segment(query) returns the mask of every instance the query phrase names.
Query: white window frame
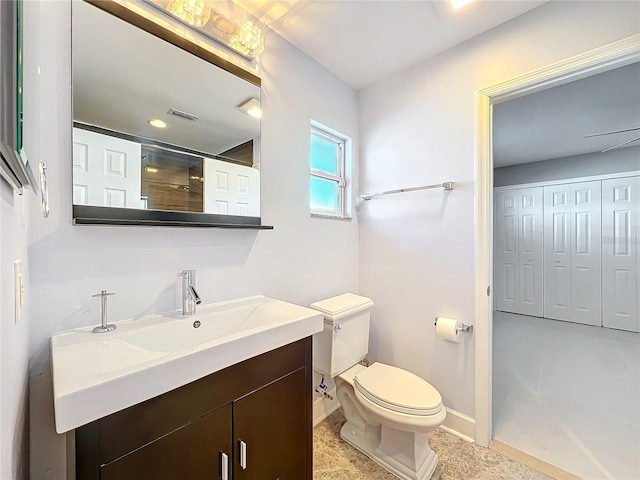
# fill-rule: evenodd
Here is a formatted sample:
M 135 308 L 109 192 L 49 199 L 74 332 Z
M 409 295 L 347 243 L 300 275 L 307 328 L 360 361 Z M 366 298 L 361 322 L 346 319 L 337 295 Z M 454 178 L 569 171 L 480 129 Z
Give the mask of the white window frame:
M 336 218 L 343 219 L 350 219 L 347 215 L 347 199 L 348 185 L 346 173 L 347 161 L 347 150 L 350 144 L 350 140 L 331 129 L 312 121 L 310 135 L 315 135 L 338 145 L 337 174 L 318 169 L 310 168 L 310 178 L 315 177 L 336 182 L 338 186 L 338 210 L 333 210 L 310 208 L 311 216 Z M 309 147 L 309 164 L 311 164 L 311 147 Z M 311 198 L 309 198 L 309 204 L 311 204 Z

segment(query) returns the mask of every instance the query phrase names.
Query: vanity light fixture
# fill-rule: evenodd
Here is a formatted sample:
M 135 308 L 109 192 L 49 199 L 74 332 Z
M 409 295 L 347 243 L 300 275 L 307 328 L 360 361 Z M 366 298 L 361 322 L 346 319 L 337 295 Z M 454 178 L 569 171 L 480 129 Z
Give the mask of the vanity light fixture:
M 143 2 L 152 6 L 164 14 L 170 16 L 187 25 L 194 30 L 241 55 L 249 60 L 253 60 L 264 48 L 263 23 L 238 6 L 230 2 L 232 6 L 231 10 L 227 7 L 222 13 L 212 8 L 213 0 L 143 0 Z
M 229 41 L 229 46 L 239 52 L 249 57 L 254 58 L 264 49 L 264 38 L 259 27 L 255 25 L 252 21 L 248 21 L 242 25 L 239 30 Z
M 168 11 L 188 24 L 198 28 L 202 27 L 209 21 L 211 10 L 208 0 L 173 0 L 167 7 Z
M 451 5 L 452 6 L 454 10 L 458 10 L 465 6 L 473 1 L 474 0 L 449 0 Z
M 167 127 L 168 125 L 167 123 L 160 119 L 151 119 L 147 122 L 153 127 L 162 129 Z
M 259 100 L 255 99 L 256 98 L 252 98 L 237 106 L 238 110 L 251 116 L 255 118 L 261 118 L 262 114 L 261 106 Z
M 145 172 L 148 173 L 156 173 L 158 172 L 158 168 L 156 167 L 150 166 L 146 166 L 145 168 Z

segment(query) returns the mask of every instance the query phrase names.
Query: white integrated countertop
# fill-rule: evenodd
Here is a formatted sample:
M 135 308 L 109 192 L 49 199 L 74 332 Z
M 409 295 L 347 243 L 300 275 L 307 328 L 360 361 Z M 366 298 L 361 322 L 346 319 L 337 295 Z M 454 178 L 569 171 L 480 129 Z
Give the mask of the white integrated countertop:
M 178 311 L 115 322 L 118 329 L 105 333 L 92 333 L 92 326 L 59 333 L 51 337 L 51 348 L 56 431 L 60 434 L 179 387 L 227 367 L 319 332 L 323 329 L 323 314 L 315 310 L 263 296 L 255 296 L 197 307 L 197 315 L 184 317 Z M 193 326 L 196 321 L 201 322 L 198 327 Z

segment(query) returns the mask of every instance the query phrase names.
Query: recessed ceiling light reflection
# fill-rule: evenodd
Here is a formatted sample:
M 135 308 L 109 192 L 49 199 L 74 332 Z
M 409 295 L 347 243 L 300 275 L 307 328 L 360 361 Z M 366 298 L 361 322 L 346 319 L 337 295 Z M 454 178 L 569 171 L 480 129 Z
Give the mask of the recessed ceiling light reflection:
M 169 125 L 167 123 L 162 120 L 158 119 L 150 119 L 148 122 L 150 125 L 156 128 L 165 128 Z
M 258 106 L 252 106 L 254 107 L 250 107 L 247 111 L 247 114 L 256 118 L 261 118 L 262 114 L 261 108 Z
M 261 118 L 262 114 L 261 106 L 259 100 L 255 99 L 256 98 L 252 98 L 237 106 L 237 109 L 255 118 Z
M 452 6 L 455 10 L 457 10 L 465 6 L 473 1 L 474 0 L 450 0 L 450 2 Z

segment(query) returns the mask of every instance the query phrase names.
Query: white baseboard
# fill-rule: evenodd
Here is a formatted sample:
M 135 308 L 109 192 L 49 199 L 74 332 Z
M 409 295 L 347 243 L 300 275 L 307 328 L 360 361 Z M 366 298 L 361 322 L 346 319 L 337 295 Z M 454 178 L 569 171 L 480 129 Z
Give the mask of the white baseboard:
M 313 403 L 313 425 L 314 427 L 324 420 L 332 413 L 338 409 L 340 405 L 336 397 L 336 388 L 326 392 L 333 397 L 333 401 L 316 393 L 313 394 L 317 396 Z
M 452 409 L 446 408 L 447 415 L 443 424 L 439 428 L 460 438 L 466 441 L 473 443 L 475 438 L 475 419 Z

